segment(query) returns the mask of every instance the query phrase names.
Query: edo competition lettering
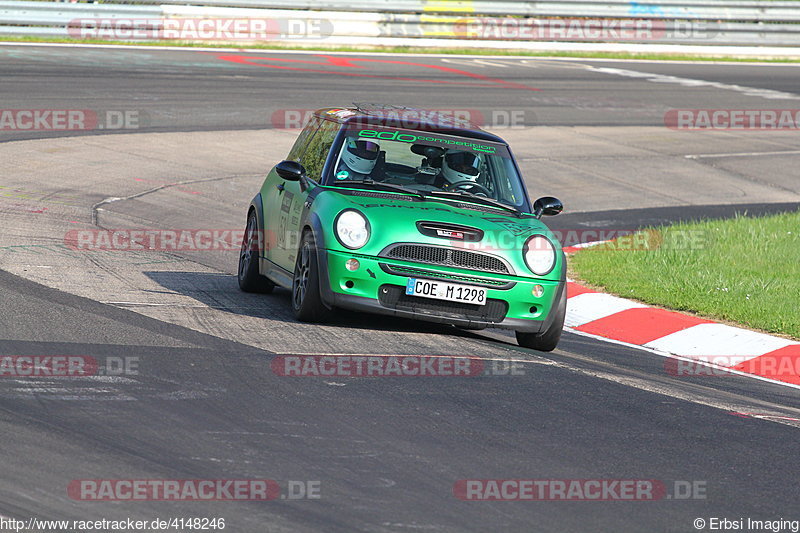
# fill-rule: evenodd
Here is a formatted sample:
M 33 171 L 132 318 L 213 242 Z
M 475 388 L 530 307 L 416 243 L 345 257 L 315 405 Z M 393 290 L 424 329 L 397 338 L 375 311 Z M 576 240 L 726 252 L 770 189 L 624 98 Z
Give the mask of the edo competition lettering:
M 459 141 L 426 136 L 421 136 L 392 131 L 360 130 L 358 136 L 368 138 L 375 138 L 383 140 L 392 140 L 409 143 L 414 143 L 418 141 L 426 141 L 440 143 L 455 146 L 463 146 L 473 150 L 491 154 L 497 152 L 495 147 L 478 144 L 468 141 Z

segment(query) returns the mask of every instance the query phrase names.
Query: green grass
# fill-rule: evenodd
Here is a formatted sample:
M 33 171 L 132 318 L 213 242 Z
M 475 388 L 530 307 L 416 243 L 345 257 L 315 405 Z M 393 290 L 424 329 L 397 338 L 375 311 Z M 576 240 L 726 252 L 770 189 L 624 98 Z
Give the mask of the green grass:
M 571 268 L 576 278 L 615 294 L 668 308 L 693 312 L 710 318 L 737 323 L 749 327 L 800 339 L 800 211 L 772 216 L 756 218 L 739 215 L 733 219 L 681 224 L 648 230 L 634 237 L 634 245 L 628 246 L 630 240 L 581 250 L 571 259 Z
M 267 44 L 255 42 L 222 43 L 210 42 L 154 41 L 145 41 L 139 42 L 90 39 L 55 38 L 27 36 L 2 36 L 1 42 L 90 44 L 105 44 L 139 46 L 170 46 L 191 48 L 198 47 L 268 50 L 290 50 L 368 52 L 464 55 L 545 57 L 562 57 L 607 59 L 697 61 L 753 62 L 772 63 L 799 63 L 800 58 L 765 58 L 718 56 L 710 56 L 686 54 L 627 53 L 607 52 L 528 51 L 522 50 L 491 50 L 475 48 L 432 48 L 407 46 L 367 47 L 288 44 Z

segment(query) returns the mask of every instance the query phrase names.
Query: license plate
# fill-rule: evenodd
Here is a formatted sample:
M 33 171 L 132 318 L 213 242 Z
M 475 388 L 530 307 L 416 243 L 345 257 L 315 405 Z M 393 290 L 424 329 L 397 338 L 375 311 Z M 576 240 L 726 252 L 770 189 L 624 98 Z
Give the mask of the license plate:
M 486 305 L 486 289 L 478 287 L 462 285 L 439 281 L 423 279 L 409 278 L 406 287 L 406 295 L 415 296 L 480 305 Z

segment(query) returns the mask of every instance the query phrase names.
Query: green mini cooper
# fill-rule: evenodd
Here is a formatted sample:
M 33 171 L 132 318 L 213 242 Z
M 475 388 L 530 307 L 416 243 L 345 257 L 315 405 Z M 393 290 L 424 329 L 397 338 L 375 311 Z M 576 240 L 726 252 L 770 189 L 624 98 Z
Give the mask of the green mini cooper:
M 560 245 L 539 217 L 561 213 L 562 205 L 556 198 L 544 197 L 531 204 L 511 150 L 501 138 L 446 115 L 420 111 L 411 120 L 408 108 L 357 106 L 353 108 L 320 109 L 313 114 L 285 160 L 271 170 L 250 205 L 238 269 L 239 287 L 248 292 L 270 292 L 277 284 L 291 291 L 293 311 L 300 321 L 323 322 L 335 307 L 449 324 L 470 329 L 497 327 L 515 330 L 519 345 L 543 351 L 554 350 L 560 338 L 566 311 L 566 261 Z

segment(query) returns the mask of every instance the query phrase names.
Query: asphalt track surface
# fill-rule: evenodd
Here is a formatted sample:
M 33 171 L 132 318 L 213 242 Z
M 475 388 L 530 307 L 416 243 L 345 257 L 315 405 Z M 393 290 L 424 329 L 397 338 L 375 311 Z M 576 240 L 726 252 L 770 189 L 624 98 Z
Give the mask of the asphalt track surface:
M 91 228 L 93 209 L 100 227 L 237 228 L 265 170 L 287 151 L 294 133 L 272 127 L 276 112 L 361 101 L 395 102 L 429 108 L 524 111 L 526 128 L 497 132 L 510 138 L 525 170 L 567 161 L 558 172 L 529 179 L 529 185 L 564 194 L 578 209 L 551 220 L 554 228 L 631 228 L 675 220 L 796 210 L 799 195 L 796 132 L 674 133 L 663 128 L 664 111 L 676 108 L 797 108 L 798 67 L 529 60 L 521 67 L 510 59 L 454 63 L 435 58 L 401 58 L 416 65 L 367 61 L 369 73 L 315 54 L 257 54 L 256 66 L 219 58 L 220 53 L 0 46 L 0 96 L 3 108 L 137 110 L 150 121 L 133 132 L 0 132 L 3 167 L 0 193 L 0 355 L 87 355 L 98 359 L 136 357 L 137 373 L 80 378 L 0 380 L 0 432 L 5 456 L 0 491 L 0 516 L 65 519 L 223 516 L 230 531 L 694 531 L 694 518 L 796 519 L 797 439 L 800 399 L 798 390 L 740 376 L 675 378 L 665 371 L 665 359 L 651 353 L 567 333 L 555 353 L 544 354 L 518 348 L 506 332 L 473 332 L 347 313 L 325 326 L 298 324 L 291 318 L 286 290 L 267 296 L 242 295 L 235 287 L 236 252 L 137 255 L 69 253 L 59 246 L 69 228 Z M 321 498 L 264 502 L 81 502 L 68 498 L 66 487 L 74 479 L 242 479 L 273 478 L 285 490 L 290 480 L 320 481 Z M 272 373 L 270 359 L 288 353 L 465 355 L 485 357 L 488 363 L 518 362 L 519 375 L 463 378 L 285 378 Z M 457 479 L 647 479 L 700 482 L 706 497 L 645 502 L 464 502 L 453 496 Z M 707 179 L 677 186 L 662 178 L 665 167 L 681 165 Z M 631 179 L 601 179 L 587 168 L 636 169 Z M 673 76 L 671 82 L 595 70 L 608 68 Z M 321 72 L 275 69 L 290 61 Z

